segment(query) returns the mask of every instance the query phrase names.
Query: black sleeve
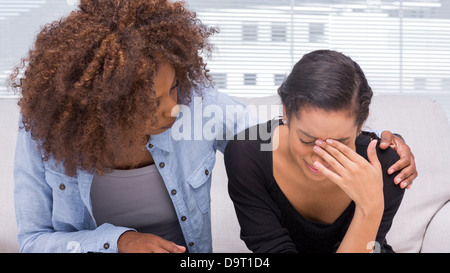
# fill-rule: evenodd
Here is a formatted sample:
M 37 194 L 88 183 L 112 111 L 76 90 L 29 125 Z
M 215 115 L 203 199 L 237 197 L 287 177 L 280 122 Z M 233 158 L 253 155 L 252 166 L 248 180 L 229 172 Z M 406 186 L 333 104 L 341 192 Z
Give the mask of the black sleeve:
M 260 152 L 260 141 L 254 140 L 234 140 L 229 142 L 225 150 L 224 156 L 226 169 L 229 181 L 228 190 L 234 205 L 241 228 L 241 238 L 246 244 L 249 249 L 254 252 L 266 253 L 275 252 L 296 252 L 296 248 L 289 235 L 287 229 L 283 228 L 280 223 L 280 211 L 269 195 L 268 190 L 270 186 L 270 179 L 268 175 L 268 167 L 271 171 L 272 166 L 265 166 L 266 161 L 264 158 L 269 152 Z
M 383 177 L 384 210 L 384 211 L 377 235 L 376 239 L 379 249 L 375 250 L 383 253 L 390 252 L 395 252 L 386 240 L 386 235 L 391 228 L 394 217 L 398 210 L 402 201 L 404 193 L 404 190 L 394 183 L 394 179 L 400 171 L 389 175 L 387 171 L 393 164 L 399 160 L 397 152 L 389 147 L 385 150 L 379 149 L 380 139 L 375 134 L 371 133 L 363 132 L 363 135 L 357 137 L 357 152 L 362 156 L 367 159 L 367 148 L 372 138 L 378 139 L 377 150 L 377 155 L 382 167 Z
M 379 250 L 383 253 L 388 252 L 394 252 L 391 246 L 387 243 L 386 239 L 386 235 L 390 229 L 394 218 L 402 201 L 405 190 L 400 188 L 399 185 L 396 185 L 393 180 L 400 171 L 389 175 L 387 171 L 393 164 L 399 160 L 399 157 L 396 151 L 390 148 L 386 150 L 380 150 L 378 146 L 377 152 L 380 162 L 382 166 L 383 176 L 383 186 L 384 200 L 385 206 L 383 215 L 378 232 L 376 240 L 380 245 L 381 249 Z

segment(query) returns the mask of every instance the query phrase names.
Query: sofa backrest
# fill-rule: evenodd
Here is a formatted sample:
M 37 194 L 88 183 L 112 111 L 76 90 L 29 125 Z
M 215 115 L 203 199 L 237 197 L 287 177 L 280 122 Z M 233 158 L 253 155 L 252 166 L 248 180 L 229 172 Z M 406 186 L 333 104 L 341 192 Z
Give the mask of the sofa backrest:
M 406 192 L 404 199 L 388 235 L 388 242 L 399 252 L 420 252 L 424 235 L 428 224 L 438 210 L 450 200 L 450 128 L 447 116 L 438 103 L 426 97 L 403 95 L 379 95 L 374 97 L 371 107 L 371 112 L 365 128 L 370 129 L 387 129 L 401 134 L 411 148 L 415 156 L 419 176 L 415 181 L 411 189 Z M 17 131 L 18 117 L 17 99 L 0 99 L 0 227 L 0 252 L 18 252 L 18 246 L 16 236 L 17 231 L 14 212 L 13 193 L 14 184 L 13 175 L 13 162 Z M 213 172 L 212 199 L 212 207 L 213 243 L 215 252 L 249 252 L 244 243 L 239 238 L 239 227 L 232 203 L 228 196 L 226 173 L 223 164 L 223 155 L 219 152 L 217 156 L 216 165 Z M 267 111 L 267 119 L 281 115 L 281 108 L 279 98 L 274 96 L 258 98 L 236 98 L 246 104 L 261 105 L 279 104 L 278 111 Z
M 13 197 L 14 182 L 13 177 L 13 169 L 14 153 L 16 142 L 18 123 L 18 112 L 17 99 L 0 99 L 0 252 L 18 252 L 18 245 L 16 237 L 17 231 L 15 217 Z

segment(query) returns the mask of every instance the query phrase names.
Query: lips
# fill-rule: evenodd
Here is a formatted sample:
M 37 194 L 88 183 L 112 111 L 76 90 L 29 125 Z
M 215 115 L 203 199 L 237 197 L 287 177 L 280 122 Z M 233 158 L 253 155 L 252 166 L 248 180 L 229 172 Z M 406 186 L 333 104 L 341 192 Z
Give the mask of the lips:
M 316 174 L 320 173 L 319 170 L 318 170 L 311 165 L 309 164 L 305 161 L 305 163 L 307 167 L 312 173 Z
M 305 164 L 310 171 L 311 173 L 316 174 L 320 174 L 320 171 L 314 167 L 315 166 L 308 163 L 304 160 L 303 160 Z M 330 169 L 332 168 L 329 166 L 325 166 L 325 168 Z

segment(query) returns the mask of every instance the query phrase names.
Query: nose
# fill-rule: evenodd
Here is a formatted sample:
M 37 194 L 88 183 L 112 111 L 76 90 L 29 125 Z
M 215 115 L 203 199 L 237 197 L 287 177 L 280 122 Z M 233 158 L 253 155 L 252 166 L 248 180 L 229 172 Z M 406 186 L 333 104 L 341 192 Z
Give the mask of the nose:
M 177 103 L 176 105 L 172 107 L 171 113 L 171 117 L 177 117 L 180 111 L 180 108 Z
M 169 96 L 166 100 L 167 105 L 163 113 L 164 117 L 168 118 L 177 117 L 180 110 L 180 109 L 177 103 L 177 96 Z
M 180 109 L 178 105 L 176 104 L 170 104 L 172 105 L 168 105 L 165 111 L 163 112 L 163 116 L 166 118 L 170 118 L 177 117 L 179 113 Z
M 313 151 L 312 154 L 311 158 L 312 162 L 312 163 L 316 162 L 316 161 L 320 163 L 324 166 L 328 168 L 329 168 L 329 164 L 321 157 L 318 155 Z

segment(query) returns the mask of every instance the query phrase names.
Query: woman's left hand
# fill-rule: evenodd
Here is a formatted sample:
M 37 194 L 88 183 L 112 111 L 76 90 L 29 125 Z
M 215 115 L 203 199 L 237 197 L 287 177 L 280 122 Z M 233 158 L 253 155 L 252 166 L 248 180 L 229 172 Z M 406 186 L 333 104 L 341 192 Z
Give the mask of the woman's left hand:
M 414 156 L 409 147 L 401 138 L 393 134 L 389 131 L 382 131 L 381 136 L 380 149 L 386 149 L 390 147 L 396 151 L 400 158 L 397 162 L 388 169 L 388 174 L 391 174 L 397 171 L 402 170 L 394 179 L 394 184 L 400 184 L 400 187 L 409 189 L 411 186 L 413 181 L 418 175 L 416 167 L 415 160 Z

